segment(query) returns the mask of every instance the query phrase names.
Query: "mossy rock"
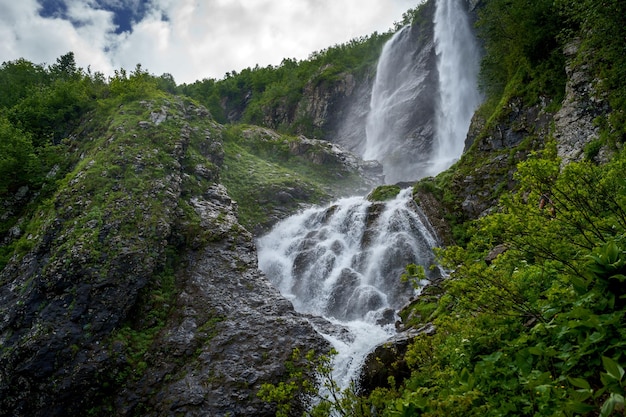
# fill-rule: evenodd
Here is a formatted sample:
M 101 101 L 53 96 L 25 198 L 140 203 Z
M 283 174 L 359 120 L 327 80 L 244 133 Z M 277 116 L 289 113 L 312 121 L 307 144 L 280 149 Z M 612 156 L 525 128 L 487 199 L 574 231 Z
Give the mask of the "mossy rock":
M 377 187 L 367 196 L 367 200 L 373 202 L 378 202 L 387 201 L 395 198 L 399 194 L 401 190 L 400 186 L 396 185 L 384 185 Z

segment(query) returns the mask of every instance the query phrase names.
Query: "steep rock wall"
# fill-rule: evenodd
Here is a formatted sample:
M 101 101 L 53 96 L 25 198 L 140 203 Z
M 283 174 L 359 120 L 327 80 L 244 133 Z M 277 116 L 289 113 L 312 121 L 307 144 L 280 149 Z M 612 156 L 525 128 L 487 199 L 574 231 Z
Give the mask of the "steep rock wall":
M 56 416 L 75 415 L 237 415 L 274 416 L 273 408 L 255 398 L 262 382 L 278 382 L 285 371 L 284 364 L 295 346 L 324 352 L 328 345 L 269 283 L 256 267 L 256 251 L 250 234 L 237 221 L 237 206 L 217 180 L 224 157 L 220 128 L 203 108 L 176 98 L 159 99 L 128 103 L 105 114 L 96 113 L 77 132 L 68 148 L 82 157 L 75 169 L 62 179 L 57 192 L 40 207 L 24 230 L 19 251 L 0 274 L 0 415 Z

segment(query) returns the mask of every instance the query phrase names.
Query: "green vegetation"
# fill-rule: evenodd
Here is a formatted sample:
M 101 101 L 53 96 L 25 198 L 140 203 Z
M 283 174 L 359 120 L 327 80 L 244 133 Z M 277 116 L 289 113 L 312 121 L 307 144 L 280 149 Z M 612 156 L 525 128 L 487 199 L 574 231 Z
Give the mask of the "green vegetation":
M 279 66 L 247 68 L 239 72 L 231 71 L 221 80 L 207 79 L 178 87 L 179 92 L 197 100 L 207 107 L 215 119 L 220 123 L 241 122 L 269 127 L 288 134 L 301 133 L 311 137 L 315 137 L 311 121 L 306 119 L 274 121 L 277 112 L 293 116 L 306 88 L 334 82 L 347 72 L 360 76 L 373 70 L 382 46 L 392 33 L 383 34 L 375 33 L 369 36 L 355 39 L 345 44 L 337 45 L 312 54 L 307 60 L 297 61 L 286 57 Z
M 500 0 L 488 0 L 480 10 L 480 16 L 478 24 L 479 34 L 485 42 L 485 54 L 481 66 L 481 83 L 489 97 L 500 97 L 506 88 L 514 94 L 522 95 L 528 105 L 533 105 L 541 96 L 557 100 L 562 99 L 565 82 L 565 72 L 564 57 L 557 39 L 562 30 L 562 19 L 557 12 L 553 0 L 520 1 Z
M 401 189 L 398 185 L 382 185 L 384 186 L 379 186 L 374 189 L 367 197 L 368 201 L 377 202 L 384 201 L 393 199 L 400 193 Z
M 260 225 L 265 225 L 277 208 L 290 208 L 295 211 L 300 204 L 322 201 L 345 190 L 351 189 L 359 180 L 355 173 L 344 172 L 342 165 L 332 159 L 331 155 L 322 143 L 304 143 L 301 138 L 283 135 L 261 128 L 238 125 L 226 127 L 223 133 L 224 143 L 224 167 L 221 172 L 221 179 L 239 206 L 239 216 L 241 224 L 250 228 Z
M 432 321 L 438 329 L 436 335 L 418 337 L 405 356 L 414 372 L 401 389 L 387 394 L 398 397 L 386 405 L 389 415 L 579 415 L 623 402 L 624 391 L 619 366 L 626 361 L 623 355 L 625 306 L 623 287 L 626 259 L 626 183 L 621 176 L 626 160 L 624 153 L 607 166 L 596 166 L 587 162 L 571 164 L 562 170 L 551 149 L 522 163 L 516 176 L 521 189 L 503 197 L 500 211 L 475 222 L 468 244 L 464 247 L 449 247 L 441 252 L 440 259 L 451 271 L 451 277 L 443 283 L 445 291 L 433 311 L 431 299 L 415 305 L 421 322 Z M 491 262 L 483 260 L 496 245 L 505 245 L 508 250 Z M 541 210 L 539 203 L 543 193 L 548 193 L 551 202 Z
M 343 391 L 332 378 L 332 359 L 338 353 L 332 348 L 328 355 L 320 355 L 310 349 L 304 356 L 299 348 L 294 348 L 291 359 L 285 363 L 286 371 L 286 380 L 275 384 L 263 384 L 257 395 L 263 400 L 276 405 L 276 417 L 286 417 L 294 415 L 300 415 L 314 417 L 322 417 L 332 415 L 345 417 L 363 415 L 371 405 L 364 399 L 354 394 L 354 386 Z M 316 383 L 310 382 L 315 375 L 317 379 Z M 297 409 L 303 405 L 307 408 L 304 410 Z

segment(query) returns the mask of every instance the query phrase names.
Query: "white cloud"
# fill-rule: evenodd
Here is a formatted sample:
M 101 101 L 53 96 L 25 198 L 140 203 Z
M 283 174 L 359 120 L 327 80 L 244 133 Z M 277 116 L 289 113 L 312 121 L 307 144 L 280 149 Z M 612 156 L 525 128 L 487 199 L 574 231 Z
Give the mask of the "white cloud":
M 220 78 L 227 72 L 256 66 L 277 65 L 285 58 L 305 59 L 313 52 L 377 31 L 386 31 L 401 17 L 403 12 L 417 4 L 419 0 L 255 0 L 151 0 L 141 21 L 135 23 L 131 32 L 115 34 L 112 12 L 96 9 L 92 0 L 66 0 L 68 15 L 74 23 L 58 18 L 43 18 L 38 15 L 36 0 L 0 0 L 0 35 L 4 41 L 0 45 L 0 61 L 12 60 L 22 57 L 37 63 L 53 63 L 56 58 L 69 51 L 74 51 L 79 66 L 91 65 L 92 70 L 110 74 L 113 68 L 125 68 L 131 71 L 138 62 L 147 70 L 154 74 L 171 73 L 178 83 L 195 81 L 204 78 Z M 119 4 L 119 0 L 104 0 L 111 4 Z

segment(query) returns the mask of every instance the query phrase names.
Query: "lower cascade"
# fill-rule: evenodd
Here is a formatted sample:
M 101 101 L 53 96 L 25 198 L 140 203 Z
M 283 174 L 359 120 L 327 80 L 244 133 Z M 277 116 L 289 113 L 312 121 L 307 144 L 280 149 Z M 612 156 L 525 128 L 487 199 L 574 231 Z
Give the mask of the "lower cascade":
M 382 203 L 369 201 L 361 196 L 342 199 L 327 207 L 313 207 L 283 221 L 257 242 L 260 268 L 285 297 L 291 300 L 296 310 L 304 314 L 322 318 L 336 325 L 329 328 L 343 328 L 342 332 L 328 331 L 328 326 L 315 326 L 333 345 L 339 353 L 335 359 L 335 381 L 342 387 L 346 387 L 355 377 L 366 354 L 375 346 L 383 342 L 395 333 L 396 311 L 418 292 L 410 282 L 402 282 L 401 277 L 406 265 L 411 263 L 424 266 L 429 279 L 435 279 L 439 271 L 429 271 L 428 267 L 433 263 L 433 248 L 437 243 L 435 236 L 420 210 L 413 201 L 410 188 L 403 190 L 395 199 Z

